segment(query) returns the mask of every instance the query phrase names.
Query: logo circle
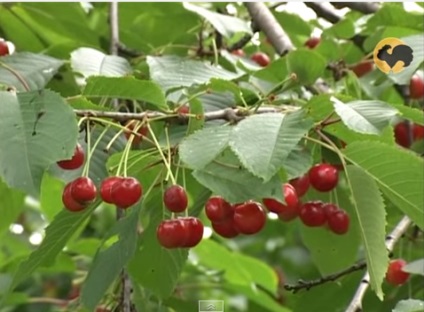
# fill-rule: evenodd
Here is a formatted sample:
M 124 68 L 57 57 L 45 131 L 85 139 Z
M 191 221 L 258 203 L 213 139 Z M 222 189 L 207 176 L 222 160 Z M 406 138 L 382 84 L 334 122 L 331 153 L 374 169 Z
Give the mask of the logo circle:
M 401 40 L 393 37 L 389 37 L 382 40 L 377 44 L 373 52 L 373 56 L 374 62 L 379 69 L 383 72 L 387 74 L 392 73 L 398 73 L 402 72 L 405 68 L 409 66 L 412 61 L 413 57 L 412 49 L 408 46 Z

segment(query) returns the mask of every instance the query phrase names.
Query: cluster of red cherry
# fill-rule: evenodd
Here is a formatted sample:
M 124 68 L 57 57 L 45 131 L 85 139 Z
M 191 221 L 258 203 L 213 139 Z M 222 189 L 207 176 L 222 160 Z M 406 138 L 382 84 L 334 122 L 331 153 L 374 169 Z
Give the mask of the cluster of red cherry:
M 124 177 L 112 176 L 103 180 L 100 189 L 100 195 L 103 201 L 109 203 L 113 204 L 122 209 L 128 208 L 135 204 L 142 197 L 142 187 L 138 180 L 132 177 Z M 97 198 L 97 189 L 92 179 L 86 176 L 81 176 L 70 182 L 65 187 L 62 196 L 62 201 L 66 209 L 73 212 L 84 210 L 88 206 Z M 65 170 L 74 170 L 79 168 L 83 165 L 85 158 L 84 151 L 80 144 L 77 144 L 72 158 L 68 160 L 62 160 L 57 163 L 59 167 Z

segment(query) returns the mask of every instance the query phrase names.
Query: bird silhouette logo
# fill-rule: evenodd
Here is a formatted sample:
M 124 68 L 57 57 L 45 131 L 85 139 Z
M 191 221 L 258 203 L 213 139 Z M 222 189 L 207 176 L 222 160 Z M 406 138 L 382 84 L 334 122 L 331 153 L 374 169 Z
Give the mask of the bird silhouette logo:
M 401 73 L 404 69 L 410 65 L 413 59 L 413 52 L 412 48 L 407 45 L 399 39 L 390 37 L 382 40 L 377 44 L 374 50 L 373 57 L 375 63 L 378 68 L 383 72 L 387 74 L 392 73 Z

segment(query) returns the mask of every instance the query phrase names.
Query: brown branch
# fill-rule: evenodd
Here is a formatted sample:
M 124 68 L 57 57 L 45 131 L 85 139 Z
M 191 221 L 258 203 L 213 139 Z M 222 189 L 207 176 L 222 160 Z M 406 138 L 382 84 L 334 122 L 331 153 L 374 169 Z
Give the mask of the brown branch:
M 228 48 L 227 50 L 230 51 L 230 52 L 235 50 L 242 49 L 245 45 L 249 43 L 253 36 L 254 35 L 248 34 L 246 34 L 238 41 L 229 47 Z M 252 22 L 251 27 L 253 33 L 255 33 L 259 31 L 259 27 L 257 26 L 255 22 Z
M 369 272 L 367 271 L 362 279 L 360 284 L 351 302 L 347 308 L 345 312 L 358 312 L 362 311 L 362 300 L 368 288 L 370 280 Z M 407 230 L 411 223 L 411 220 L 406 216 L 404 216 L 391 233 L 387 236 L 386 241 L 386 247 L 389 253 L 393 251 L 394 247 L 397 242 L 403 235 Z
M 327 7 L 321 3 L 315 2 L 304 2 L 306 6 L 312 9 L 317 15 L 319 17 L 323 18 L 331 23 L 335 24 L 341 20 L 341 17 L 334 11 Z
M 286 33 L 282 28 L 274 16 L 265 4 L 260 2 L 248 2 L 244 4 L 247 8 L 252 20 L 266 36 L 279 55 L 283 55 L 290 51 L 294 49 L 293 45 L 290 39 Z
M 285 284 L 284 287 L 286 290 L 291 291 L 295 293 L 302 289 L 308 290 L 313 287 L 324 284 L 325 283 L 334 281 L 344 276 L 349 274 L 366 268 L 366 263 L 364 260 L 357 263 L 346 269 L 336 273 L 325 276 L 315 280 L 307 281 L 299 280 L 297 284 L 293 285 Z
M 380 4 L 377 2 L 331 2 L 331 3 L 334 7 L 339 9 L 342 8 L 346 7 L 351 9 L 352 10 L 358 11 L 364 14 L 370 14 L 374 13 L 380 8 Z

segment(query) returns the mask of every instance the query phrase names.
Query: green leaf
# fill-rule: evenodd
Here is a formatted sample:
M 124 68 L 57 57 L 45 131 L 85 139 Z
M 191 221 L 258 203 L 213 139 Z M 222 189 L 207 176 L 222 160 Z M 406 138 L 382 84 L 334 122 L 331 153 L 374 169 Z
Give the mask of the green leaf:
M 424 276 L 424 258 L 422 259 L 416 260 L 412 262 L 410 262 L 402 268 L 402 271 Z
M 270 113 L 255 115 L 249 117 L 243 120 L 235 126 L 231 135 L 230 144 L 231 148 L 237 155 L 242 163 L 250 172 L 268 182 L 283 165 L 283 163 L 294 149 L 300 140 L 308 131 L 312 125 L 311 121 L 304 118 L 303 111 L 288 114 Z
M 197 84 L 203 84 L 208 82 L 212 78 L 220 78 L 226 80 L 231 80 L 237 78 L 242 75 L 233 73 L 219 67 L 213 66 L 205 62 L 190 60 L 173 56 L 153 57 L 148 55 L 147 59 L 147 63 L 149 67 L 151 79 L 159 84 L 165 91 L 179 87 L 188 87 Z
M 62 197 L 62 193 L 64 189 L 64 183 L 58 179 L 54 177 L 48 173 L 45 173 L 42 180 L 40 195 L 40 204 L 43 214 L 49 221 L 53 220 L 55 215 L 59 212 L 62 207 L 63 209 Z
M 299 84 L 304 85 L 308 85 L 312 84 L 322 75 L 325 70 L 327 65 L 325 60 L 322 56 L 315 52 L 307 50 L 297 50 L 293 51 L 286 56 L 287 60 L 287 65 L 289 72 L 297 75 L 297 80 Z
M 292 150 L 284 161 L 283 160 L 282 166 L 287 173 L 289 179 L 299 177 L 305 174 L 312 166 L 313 161 L 311 153 L 299 147 L 295 148 L 297 149 Z
M 73 154 L 76 143 L 78 131 L 75 115 L 67 103 L 57 94 L 48 90 L 14 94 L 7 92 L 0 92 L 0 102 L 2 106 L 0 113 L 0 151 L 0 174 L 9 186 L 34 194 L 38 194 L 44 171 L 52 164 L 60 160 L 69 159 Z
M 119 98 L 132 100 L 143 101 L 153 104 L 158 108 L 162 110 L 168 110 L 164 93 L 157 84 L 151 81 L 139 80 L 132 77 L 91 77 L 87 79 L 87 84 L 82 94 L 88 97 L 96 97 Z
M 390 124 L 393 119 L 399 112 L 398 110 L 387 104 L 380 101 L 354 101 L 346 104 L 333 97 L 332 99 L 336 113 L 340 116 L 344 124 L 349 128 L 359 133 L 380 135 L 382 130 Z
M 235 34 L 239 32 L 245 33 L 252 34 L 252 31 L 247 22 L 239 18 L 227 15 L 216 13 L 196 5 L 193 5 L 187 2 L 184 2 L 184 7 L 188 10 L 193 12 L 204 18 L 213 25 L 213 26 L 219 33 L 225 37 L 230 38 Z
M 25 197 L 23 193 L 8 188 L 6 184 L 0 180 L 0 196 L 1 200 L 0 211 L 1 218 L 0 219 L 0 238 L 9 227 L 18 217 L 22 211 L 24 207 L 24 201 Z
M 401 104 L 390 104 L 394 107 L 400 112 L 402 118 L 408 119 L 417 124 L 424 125 L 424 116 L 422 110 L 421 110 L 407 106 L 406 107 L 403 103 Z
M 101 201 L 97 201 L 91 206 L 81 212 L 75 213 L 64 209 L 59 213 L 46 229 L 45 233 L 45 237 L 40 246 L 33 252 L 31 254 L 28 259 L 22 262 L 17 270 L 9 287 L 9 291 L 13 290 L 17 286 L 32 275 L 39 266 L 48 266 L 52 264 L 57 256 L 65 246 L 68 241 L 75 233 L 84 222 L 88 218 L 91 216 L 92 212 L 99 203 Z
M 299 15 L 282 11 L 283 12 L 277 12 L 273 12 L 273 13 L 279 23 L 286 32 L 290 38 L 293 43 L 297 46 L 303 45 L 304 41 L 299 39 L 300 35 L 302 38 L 309 37 L 312 31 L 312 25 L 306 21 L 302 19 Z
M 352 19 L 348 18 L 344 18 L 327 29 L 325 30 L 323 34 L 343 39 L 348 39 L 354 36 L 355 34 L 355 28 Z
M 179 155 L 184 163 L 193 169 L 201 169 L 211 162 L 227 147 L 232 129 L 232 126 L 214 126 L 212 127 L 208 127 L 198 131 L 183 140 L 179 147 Z
M 383 199 L 374 179 L 368 175 L 363 169 L 350 165 L 346 166 L 346 174 L 349 187 L 352 193 L 352 199 L 359 225 L 359 230 L 365 250 L 367 266 L 368 271 L 370 275 L 370 280 L 371 286 L 381 300 L 383 300 L 383 292 L 381 286 L 386 273 L 386 270 L 389 259 L 387 250 L 385 244 L 385 238 L 386 214 Z
M 118 221 L 106 236 L 103 242 L 105 244 L 107 239 L 117 236 L 118 240 L 109 247 L 105 249 L 99 249 L 94 258 L 82 288 L 81 293 L 81 303 L 86 307 L 93 310 L 102 298 L 109 287 L 118 276 L 121 271 L 135 253 L 137 241 L 137 230 L 139 215 L 140 205 L 126 217 Z
M 126 59 L 118 56 L 111 55 L 107 55 L 100 51 L 90 48 L 83 47 L 75 50 L 71 53 L 71 66 L 74 71 L 81 74 L 85 78 L 92 76 L 99 76 L 118 77 L 130 74 L 132 70 L 130 65 Z
M 406 300 L 402 300 L 397 303 L 395 308 L 391 311 L 394 312 L 418 312 L 423 311 L 424 307 L 424 301 L 415 299 L 408 299 Z
M 25 52 L 19 52 L 8 56 L 2 57 L 0 63 L 0 84 L 2 84 L 15 87 L 18 91 L 26 91 L 43 89 L 56 73 L 63 63 L 63 61 L 44 55 Z
M 362 168 L 367 174 L 371 178 L 378 184 L 380 189 L 388 198 L 394 204 L 407 215 L 422 229 L 424 229 L 424 221 L 422 217 L 424 212 L 422 196 L 422 191 L 424 188 L 424 166 L 423 159 L 411 152 L 395 146 L 390 146 L 383 143 L 366 141 L 364 142 L 354 142 L 349 144 L 342 151 L 348 161 Z
M 281 192 L 281 182 L 277 175 L 273 177 L 270 181 L 266 182 L 255 176 L 242 167 L 237 157 L 230 149 L 226 149 L 223 153 L 202 169 L 195 170 L 192 175 L 203 185 L 214 193 L 220 195 L 230 202 L 242 202 L 253 199 L 259 199 L 271 197 L 283 200 Z

